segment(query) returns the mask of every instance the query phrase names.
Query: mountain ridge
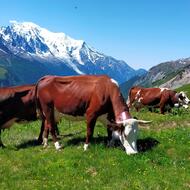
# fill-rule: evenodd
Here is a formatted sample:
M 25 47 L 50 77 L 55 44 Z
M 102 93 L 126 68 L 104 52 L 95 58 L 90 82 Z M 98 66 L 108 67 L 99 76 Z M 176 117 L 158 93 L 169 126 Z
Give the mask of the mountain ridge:
M 186 67 L 190 65 L 190 58 L 183 58 L 181 59 L 180 59 L 169 61 L 164 62 L 150 68 L 146 75 L 140 78 L 135 84 L 137 85 L 141 85 L 149 87 L 149 86 L 153 86 L 158 87 L 171 79 L 175 76 L 182 70 L 186 68 Z
M 143 75 L 147 71 L 143 69 L 136 70 L 131 67 L 124 61 L 113 58 L 97 51 L 93 48 L 88 45 L 85 41 L 81 40 L 76 40 L 63 33 L 54 33 L 33 23 L 29 22 L 25 22 L 21 23 L 15 21 L 11 21 L 11 26 L 1 27 L 0 30 L 0 66 L 7 70 L 11 69 L 10 65 L 14 66 L 16 61 L 17 63 L 20 59 L 20 63 L 24 66 L 23 67 L 29 63 L 29 67 L 34 68 L 32 69 L 36 70 L 36 75 L 33 73 L 32 79 L 27 82 L 35 82 L 35 80 L 44 74 L 67 75 L 94 74 L 106 74 L 118 81 L 119 84 L 135 76 Z M 19 84 L 26 82 L 20 79 Z M 38 69 L 33 67 L 32 64 L 40 68 Z M 22 71 L 18 77 L 23 78 L 21 75 Z M 30 73 L 28 72 L 28 76 L 30 77 Z M 14 71 L 12 69 L 12 74 Z M 23 75 L 25 74 L 23 71 Z M 19 73 L 15 73 L 17 75 Z M 1 86 L 4 84 L 0 84 Z
M 152 87 L 159 87 L 164 88 L 175 89 L 187 84 L 190 84 L 190 57 L 186 58 L 185 58 L 169 61 L 167 61 L 154 66 L 148 70 L 148 72 L 143 76 L 136 76 L 121 84 L 120 85 L 120 89 L 125 98 L 127 99 L 129 89 L 133 86 Z

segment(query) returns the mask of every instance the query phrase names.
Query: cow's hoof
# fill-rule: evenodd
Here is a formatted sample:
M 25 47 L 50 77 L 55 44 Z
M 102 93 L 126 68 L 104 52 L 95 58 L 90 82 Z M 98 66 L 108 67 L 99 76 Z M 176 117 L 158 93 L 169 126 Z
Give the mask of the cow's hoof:
M 43 148 L 47 148 L 48 146 L 48 144 L 43 144 Z
M 84 147 L 84 151 L 87 151 L 89 144 L 86 144 L 85 142 L 83 149 Z
M 44 138 L 42 143 L 44 148 L 47 148 L 48 144 L 48 139 L 46 138 Z
M 128 155 L 137 154 L 139 152 L 137 151 L 126 151 L 127 156 Z
M 56 150 L 60 150 L 62 147 L 59 143 L 58 141 L 54 143 Z

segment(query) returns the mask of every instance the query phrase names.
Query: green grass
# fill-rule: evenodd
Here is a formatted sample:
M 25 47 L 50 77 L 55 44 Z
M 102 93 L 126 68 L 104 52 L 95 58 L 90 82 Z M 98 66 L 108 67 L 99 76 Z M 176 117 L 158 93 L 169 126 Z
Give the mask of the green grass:
M 16 124 L 8 130 L 5 130 L 2 134 L 2 139 L 7 148 L 0 149 L 0 190 L 39 190 L 43 189 L 64 190 L 81 190 L 87 189 L 94 190 L 136 190 L 161 190 L 165 189 L 172 190 L 183 190 L 190 189 L 190 110 L 181 108 L 179 109 L 173 109 L 172 113 L 162 114 L 149 112 L 144 108 L 138 113 L 131 109 L 131 114 L 139 119 L 152 120 L 151 124 L 140 126 L 138 141 L 138 149 L 141 151 L 135 155 L 127 156 L 121 147 L 109 148 L 106 145 L 106 130 L 101 123 L 97 122 L 94 133 L 94 139 L 90 146 L 88 151 L 84 152 L 83 147 L 86 134 L 86 126 L 85 122 L 73 122 L 63 119 L 59 125 L 60 133 L 60 141 L 64 148 L 60 151 L 56 151 L 50 137 L 49 140 L 49 145 L 45 150 L 41 145 L 37 146 L 36 142 L 40 129 L 40 121 L 22 124 Z M 182 91 L 186 91 L 188 95 L 190 94 L 189 85 L 176 90 Z
M 190 84 L 185 84 L 187 85 L 184 85 L 176 90 L 179 91 L 177 92 L 184 91 L 187 95 L 189 98 L 190 96 Z
M 2 134 L 2 139 L 7 148 L 0 149 L 0 189 L 12 189 L 17 190 L 28 189 L 67 189 L 82 189 L 104 189 L 125 189 L 161 189 L 180 189 L 190 189 L 190 111 L 184 110 L 182 116 L 171 114 L 161 115 L 157 113 L 153 113 L 143 110 L 138 113 L 132 111 L 133 115 L 141 119 L 153 120 L 152 123 L 146 126 L 141 126 L 138 141 L 138 146 L 141 151 L 139 154 L 129 156 L 119 147 L 111 148 L 107 148 L 106 143 L 106 130 L 101 123 L 97 123 L 94 135 L 94 140 L 86 153 L 82 150 L 86 132 L 86 127 L 85 122 L 71 122 L 63 120 L 59 125 L 61 134 L 60 141 L 64 148 L 60 151 L 56 151 L 50 137 L 49 140 L 49 146 L 45 150 L 41 145 L 36 147 L 35 142 L 39 132 L 40 121 L 24 124 L 16 124 L 9 130 L 5 130 Z

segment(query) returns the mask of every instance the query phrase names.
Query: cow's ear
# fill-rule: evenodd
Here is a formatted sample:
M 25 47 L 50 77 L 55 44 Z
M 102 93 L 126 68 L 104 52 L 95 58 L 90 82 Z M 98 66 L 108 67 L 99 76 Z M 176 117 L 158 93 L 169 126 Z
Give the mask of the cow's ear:
M 180 93 L 176 93 L 178 94 L 178 98 L 182 99 L 183 98 L 182 93 L 183 92 L 178 92 Z
M 182 93 L 182 91 L 178 92 L 178 95 L 181 95 Z

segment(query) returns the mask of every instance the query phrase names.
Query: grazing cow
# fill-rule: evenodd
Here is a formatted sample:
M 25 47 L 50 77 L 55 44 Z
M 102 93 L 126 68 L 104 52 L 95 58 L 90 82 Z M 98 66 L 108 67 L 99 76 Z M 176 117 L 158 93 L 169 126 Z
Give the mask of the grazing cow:
M 116 131 L 122 143 L 125 148 L 127 154 L 132 154 L 137 153 L 136 141 L 137 129 L 138 120 L 132 119 L 127 106 L 119 90 L 117 83 L 112 79 L 105 75 L 98 76 L 92 75 L 83 75 L 79 76 L 68 76 L 64 77 L 58 76 L 47 76 L 39 80 L 36 86 L 36 94 L 37 104 L 41 114 L 45 125 L 44 132 L 44 146 L 47 146 L 48 137 L 48 133 L 50 130 L 56 149 L 60 149 L 61 147 L 57 139 L 54 128 L 55 128 L 55 110 L 64 114 L 75 116 L 85 116 L 87 123 L 87 133 L 86 140 L 84 146 L 85 151 L 88 147 L 89 143 L 92 136 L 97 118 L 102 115 L 107 114 L 107 119 L 111 122 L 108 126 L 108 138 L 110 141 L 112 134 L 112 130 Z
M 15 122 L 29 121 L 33 121 L 38 119 L 36 110 L 35 93 L 35 85 L 33 84 L 31 85 L 23 85 L 19 86 L 9 87 L 0 88 L 0 147 L 4 147 L 4 146 L 1 139 L 1 129 L 3 129 L 10 128 L 13 124 Z M 43 128 L 43 122 L 42 124 L 41 131 L 38 138 L 38 144 L 42 143 Z M 58 135 L 59 133 L 58 129 L 56 124 L 55 128 Z
M 10 87 L 0 88 L 0 135 L 1 133 L 1 129 L 9 128 L 15 122 L 23 121 L 24 120 L 29 121 L 36 120 L 37 118 L 35 102 L 35 99 L 33 93 L 35 89 L 35 85 L 22 85 L 24 86 L 20 86 Z M 0 146 L 4 146 L 1 139 L 1 134 L 0 137 Z
M 171 107 L 176 107 L 183 106 L 187 108 L 190 101 L 184 92 L 180 92 L 178 93 L 175 91 L 165 88 L 144 88 L 136 86 L 130 89 L 128 98 L 127 103 L 130 108 L 133 104 L 137 111 L 142 107 L 144 106 L 148 106 L 159 107 L 162 114 L 164 114 L 166 106 L 168 105 Z

